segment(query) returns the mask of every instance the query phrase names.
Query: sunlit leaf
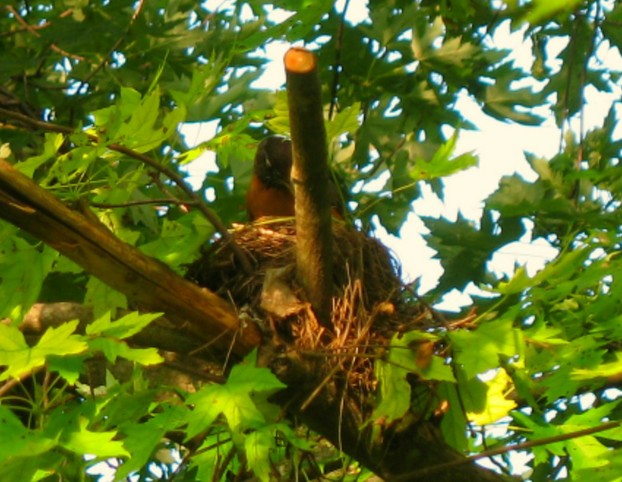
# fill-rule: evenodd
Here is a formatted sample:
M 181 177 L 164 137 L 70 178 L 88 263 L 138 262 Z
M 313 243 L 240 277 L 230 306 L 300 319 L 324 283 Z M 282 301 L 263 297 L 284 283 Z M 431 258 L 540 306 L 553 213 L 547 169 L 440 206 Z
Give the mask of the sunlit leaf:
M 89 324 L 86 328 L 86 334 L 93 335 L 97 334 L 119 339 L 125 339 L 139 332 L 145 327 L 161 315 L 157 313 L 153 314 L 141 314 L 137 312 L 131 312 L 116 320 L 112 321 L 109 312 L 103 315 L 98 319 Z
M 35 346 L 31 347 L 27 345 L 23 336 L 17 329 L 0 324 L 0 365 L 7 365 L 7 369 L 0 374 L 0 381 L 12 377 L 17 378 L 29 373 L 45 364 L 47 357 L 51 355 L 72 355 L 84 352 L 87 348 L 85 341 L 79 336 L 73 334 L 78 325 L 78 321 L 72 321 L 53 327 L 48 328 Z
M 467 378 L 471 378 L 488 370 L 497 367 L 499 363 L 499 356 L 513 357 L 521 351 L 522 337 L 520 331 L 513 328 L 512 320 L 497 320 L 491 322 L 483 323 L 474 331 L 456 331 L 449 333 L 456 359 L 466 373 Z

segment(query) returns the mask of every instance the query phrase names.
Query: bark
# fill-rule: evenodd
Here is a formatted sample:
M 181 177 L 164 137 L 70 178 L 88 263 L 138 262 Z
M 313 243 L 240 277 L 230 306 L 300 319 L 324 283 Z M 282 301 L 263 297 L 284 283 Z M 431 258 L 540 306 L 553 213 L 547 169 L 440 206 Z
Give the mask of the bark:
M 292 48 L 285 54 L 285 64 L 293 155 L 292 179 L 295 191 L 295 205 L 297 253 L 296 258 L 297 278 L 303 287 L 320 323 L 330 329 L 330 314 L 332 307 L 332 243 L 331 210 L 327 156 L 326 136 L 322 111 L 321 88 L 317 71 L 315 55 L 303 48 Z

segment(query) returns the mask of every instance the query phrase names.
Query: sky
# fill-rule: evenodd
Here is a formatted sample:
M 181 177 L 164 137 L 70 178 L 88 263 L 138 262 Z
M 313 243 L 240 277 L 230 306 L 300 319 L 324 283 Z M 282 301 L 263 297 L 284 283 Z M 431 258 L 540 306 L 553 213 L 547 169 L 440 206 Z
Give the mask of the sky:
M 401 263 L 404 280 L 408 282 L 417 280 L 420 287 L 419 294 L 424 294 L 435 286 L 442 273 L 440 261 L 434 258 L 435 252 L 427 246 L 422 236 L 427 231 L 419 216 L 443 217 L 455 220 L 459 211 L 467 219 L 478 220 L 481 215 L 485 199 L 498 187 L 501 177 L 517 173 L 527 180 L 534 180 L 536 176 L 525 160 L 526 152 L 548 159 L 559 151 L 561 134 L 552 118 L 548 118 L 540 127 L 530 127 L 501 122 L 486 115 L 472 99 L 463 94 L 456 105 L 466 119 L 478 127 L 478 131 L 460 131 L 456 155 L 471 151 L 480 158 L 477 166 L 444 179 L 445 197 L 441 202 L 429 189 L 423 188 L 424 195 L 413 204 L 413 209 L 398 238 L 389 235 L 380 227 L 375 234 L 395 253 Z M 520 241 L 503 247 L 492 259 L 489 266 L 497 275 L 511 276 L 517 265 L 524 266 L 532 275 L 556 255 L 556 250 L 543 240 L 532 240 L 529 231 Z M 277 90 L 284 87 L 285 80 L 282 59 L 290 45 L 284 42 L 274 42 L 265 48 L 265 54 L 270 60 L 264 75 L 254 83 L 253 87 Z M 531 61 L 529 44 L 524 41 L 522 31 L 511 33 L 507 25 L 491 40 L 497 48 L 510 48 L 513 52 L 515 65 L 528 69 Z M 588 91 L 586 97 L 588 102 L 584 112 L 584 130 L 601 124 L 612 103 L 622 96 L 620 91 L 607 95 Z M 454 311 L 471 304 L 469 293 L 483 294 L 477 287 L 471 286 L 464 293 L 452 292 L 435 306 L 440 309 Z M 215 132 L 214 124 L 196 124 L 183 127 L 187 142 L 193 145 L 211 138 Z M 366 1 L 350 2 L 347 18 L 351 23 L 358 23 L 366 18 Z M 622 65 L 622 60 L 617 51 L 611 49 L 599 53 L 602 61 Z M 208 153 L 196 164 L 200 171 L 213 163 L 213 154 Z M 550 45 L 552 49 L 562 49 L 565 41 L 561 39 Z M 285 12 L 274 11 L 275 18 L 284 18 Z M 210 0 L 207 4 L 213 3 L 223 7 L 222 0 Z M 578 133 L 579 129 L 577 121 L 569 126 Z M 338 10 L 343 8 L 343 0 L 337 3 Z

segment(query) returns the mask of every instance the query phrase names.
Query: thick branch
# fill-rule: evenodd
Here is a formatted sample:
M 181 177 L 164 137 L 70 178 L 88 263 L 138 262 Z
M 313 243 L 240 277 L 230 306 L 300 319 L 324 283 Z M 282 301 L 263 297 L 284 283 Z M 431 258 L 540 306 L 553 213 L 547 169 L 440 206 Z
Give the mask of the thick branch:
M 79 331 L 83 332 L 85 326 L 93 320 L 93 312 L 91 307 L 76 302 L 57 302 L 53 303 L 35 303 L 26 314 L 20 325 L 20 329 L 26 334 L 40 336 L 49 328 L 58 326 L 72 320 L 80 320 Z M 202 341 L 189 334 L 185 334 L 164 318 L 158 318 L 138 333 L 129 339 L 137 346 L 154 347 L 162 350 L 184 354 L 200 350 Z M 0 323 L 10 321 L 0 319 Z
M 284 61 L 287 79 L 290 125 L 293 150 L 293 161 L 292 178 L 295 190 L 295 207 L 297 242 L 297 276 L 322 325 L 330 327 L 330 314 L 332 306 L 332 236 L 326 138 L 322 111 L 321 88 L 317 71 L 317 64 L 314 54 L 302 48 L 292 48 L 286 53 Z
M 166 313 L 170 320 L 183 325 L 202 340 L 207 341 L 213 338 L 219 347 L 228 348 L 235 339 L 234 350 L 242 355 L 260 343 L 260 334 L 253 325 L 240 330 L 238 319 L 230 305 L 213 293 L 183 279 L 163 264 L 145 255 L 135 248 L 121 241 L 104 227 L 93 223 L 80 214 L 70 209 L 4 161 L 0 160 L 0 217 L 8 221 L 41 240 L 72 260 L 113 288 L 127 295 L 131 301 L 142 308 Z

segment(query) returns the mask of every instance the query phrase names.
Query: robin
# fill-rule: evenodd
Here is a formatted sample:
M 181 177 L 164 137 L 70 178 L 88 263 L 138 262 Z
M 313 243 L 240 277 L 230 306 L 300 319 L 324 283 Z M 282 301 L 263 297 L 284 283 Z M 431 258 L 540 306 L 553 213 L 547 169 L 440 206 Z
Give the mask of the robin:
M 291 180 L 292 158 L 292 152 L 291 141 L 277 136 L 271 136 L 262 140 L 258 146 L 254 161 L 254 168 L 249 189 L 247 193 L 247 210 L 249 218 L 252 221 L 264 216 L 279 216 L 283 217 L 294 216 L 294 188 Z M 342 209 L 339 209 L 340 203 L 336 187 L 331 183 L 331 197 L 333 201 L 333 214 L 343 219 Z

